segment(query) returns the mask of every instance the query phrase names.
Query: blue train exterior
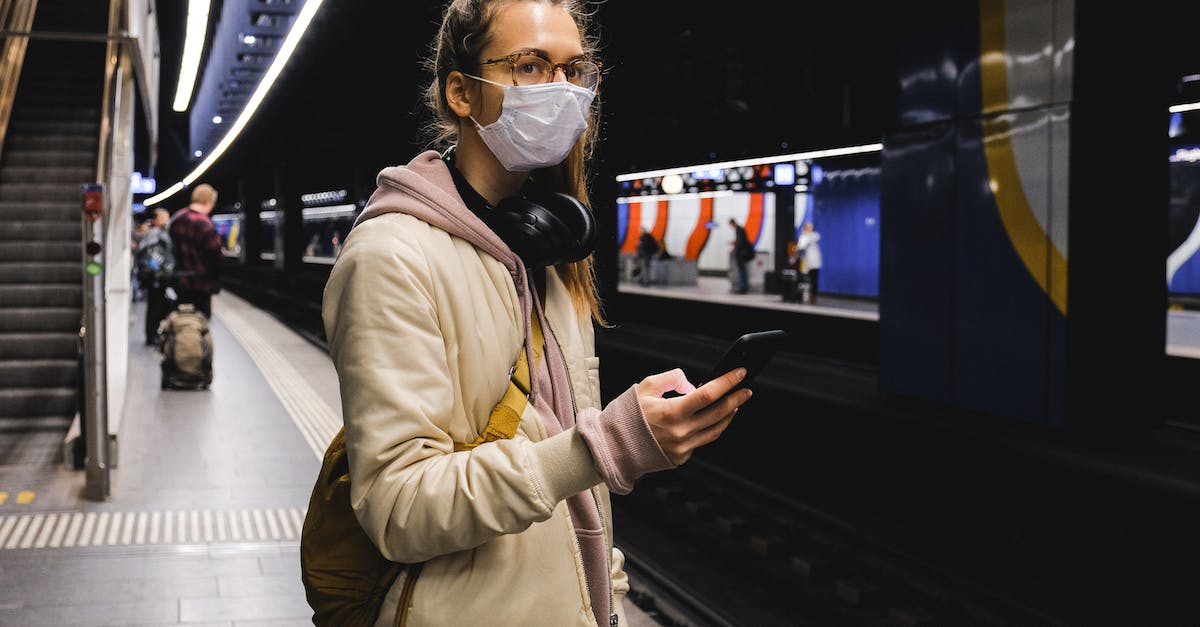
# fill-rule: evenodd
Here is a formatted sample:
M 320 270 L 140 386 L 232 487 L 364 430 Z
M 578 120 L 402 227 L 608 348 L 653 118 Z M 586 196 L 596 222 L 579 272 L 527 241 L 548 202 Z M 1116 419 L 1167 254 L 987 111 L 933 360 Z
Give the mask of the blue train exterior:
M 1170 155 L 1170 177 L 1169 236 L 1170 240 L 1166 276 L 1169 293 L 1174 298 L 1192 302 L 1200 301 L 1200 145 L 1182 145 L 1175 148 Z

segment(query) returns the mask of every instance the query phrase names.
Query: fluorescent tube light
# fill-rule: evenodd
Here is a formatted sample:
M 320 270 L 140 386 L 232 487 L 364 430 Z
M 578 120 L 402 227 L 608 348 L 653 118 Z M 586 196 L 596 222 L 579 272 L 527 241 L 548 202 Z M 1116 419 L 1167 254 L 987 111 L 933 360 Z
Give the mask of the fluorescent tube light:
M 182 112 L 187 110 L 193 91 L 203 50 L 206 34 L 210 4 L 210 0 L 189 0 L 188 7 L 185 42 L 176 94 L 173 105 L 174 112 Z
M 752 158 L 718 163 L 694 165 L 619 175 L 615 178 L 619 182 L 623 181 L 657 177 L 672 174 L 688 174 L 698 169 L 709 170 L 735 168 L 740 167 L 826 157 L 882 151 L 882 143 L 874 143 L 862 145 L 820 150 L 769 157 Z

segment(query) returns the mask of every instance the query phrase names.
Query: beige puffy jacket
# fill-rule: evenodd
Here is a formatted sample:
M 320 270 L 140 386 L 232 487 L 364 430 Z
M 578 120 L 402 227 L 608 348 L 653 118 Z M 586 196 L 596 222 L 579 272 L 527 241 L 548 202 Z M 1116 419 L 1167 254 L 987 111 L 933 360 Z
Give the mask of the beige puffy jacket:
M 456 453 L 453 444 L 473 441 L 486 425 L 491 410 L 508 385 L 509 372 L 524 344 L 531 308 L 529 290 L 517 290 L 525 275 L 511 252 L 461 203 L 444 164 L 430 151 L 401 168 L 388 168 L 379 175 L 380 187 L 348 237 L 327 282 L 323 311 L 328 343 L 339 376 L 355 513 L 368 534 L 391 560 L 423 564 L 415 578 L 403 574 L 389 592 L 378 625 L 393 625 L 402 614 L 407 625 L 596 625 L 606 609 L 623 619 L 622 600 L 628 588 L 621 552 L 613 546 L 608 486 L 627 493 L 635 476 L 671 465 L 650 435 L 631 389 L 601 413 L 599 375 L 591 318 L 578 314 L 563 283 L 553 271 L 548 271 L 544 319 L 560 348 L 578 423 L 551 436 L 534 402 L 527 404 L 516 437 Z M 578 535 L 566 499 L 590 492 L 602 527 Z M 586 564 L 588 533 L 604 546 L 603 564 Z M 603 566 L 606 590 L 589 590 L 587 573 Z

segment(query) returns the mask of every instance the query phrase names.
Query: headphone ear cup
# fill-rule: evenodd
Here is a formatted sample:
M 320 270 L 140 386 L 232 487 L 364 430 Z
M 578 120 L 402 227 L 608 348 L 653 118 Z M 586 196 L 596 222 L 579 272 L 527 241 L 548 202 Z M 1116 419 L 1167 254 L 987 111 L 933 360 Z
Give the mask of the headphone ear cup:
M 506 198 L 497 205 L 495 215 L 490 225 L 512 250 L 530 267 L 541 267 L 581 261 L 594 251 L 597 235 L 595 221 L 589 209 L 572 196 L 556 192 L 533 201 L 522 197 Z
M 543 207 L 529 201 L 522 197 L 511 197 L 503 200 L 497 205 L 491 226 L 501 238 L 522 260 L 528 267 L 542 267 L 553 263 L 557 247 L 561 246 L 560 237 L 555 235 L 555 231 L 565 228 L 557 218 Z M 556 230 L 554 223 L 558 223 Z
M 572 263 L 584 259 L 594 251 L 597 238 L 597 230 L 594 218 L 590 210 L 581 201 L 567 194 L 554 192 L 543 199 L 544 206 L 564 224 L 563 243 L 557 263 Z

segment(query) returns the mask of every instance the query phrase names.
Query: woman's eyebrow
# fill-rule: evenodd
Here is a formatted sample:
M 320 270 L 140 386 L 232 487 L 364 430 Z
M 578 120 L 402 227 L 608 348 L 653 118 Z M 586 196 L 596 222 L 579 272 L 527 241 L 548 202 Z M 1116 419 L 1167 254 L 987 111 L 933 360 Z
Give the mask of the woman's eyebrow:
M 534 48 L 520 48 L 509 54 L 522 53 L 531 53 L 553 63 L 553 60 L 548 52 L 542 49 Z M 587 59 L 588 55 L 581 53 L 570 57 L 564 62 L 569 63 L 582 59 Z

